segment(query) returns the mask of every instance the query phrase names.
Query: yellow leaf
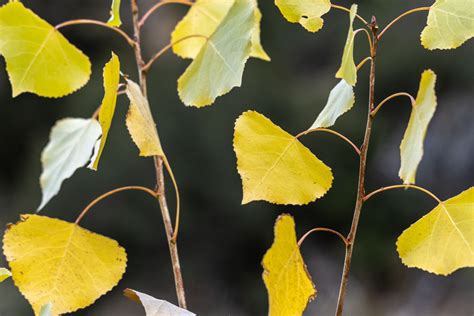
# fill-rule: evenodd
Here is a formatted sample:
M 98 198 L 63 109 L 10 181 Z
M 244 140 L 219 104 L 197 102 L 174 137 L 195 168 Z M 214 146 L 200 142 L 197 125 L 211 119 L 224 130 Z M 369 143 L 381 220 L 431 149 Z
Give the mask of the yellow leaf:
M 209 37 L 213 34 L 228 13 L 235 0 L 198 0 L 193 5 L 186 15 L 177 25 L 172 34 L 171 41 L 174 42 L 191 35 L 203 35 Z M 264 50 L 260 41 L 260 24 L 262 15 L 257 6 L 256 0 L 253 0 L 255 7 L 254 13 L 255 15 L 255 22 L 253 28 L 251 40 L 251 49 L 250 56 L 268 61 L 271 59 Z M 201 49 L 206 43 L 206 38 L 189 38 L 173 46 L 174 53 L 183 58 L 188 58 L 195 59 Z
M 131 102 L 129 111 L 127 115 L 126 122 L 127 127 L 133 140 L 139 149 L 140 151 L 140 156 L 164 156 L 164 154 L 157 131 L 155 122 L 154 122 L 148 101 L 143 95 L 139 86 L 134 82 L 130 80 L 127 80 L 127 84 L 126 93 Z
M 436 109 L 437 102 L 435 92 L 436 74 L 431 70 L 425 70 L 422 75 L 419 89 L 415 104 L 412 109 L 410 119 L 402 141 L 400 146 L 401 164 L 399 175 L 406 185 L 415 183 L 416 171 L 423 155 L 423 144 L 427 129 Z
M 289 134 L 262 115 L 256 112 L 249 111 L 242 114 L 236 121 L 234 137 L 234 148 L 237 158 L 237 168 L 243 183 L 243 204 L 253 201 L 262 200 L 278 204 L 289 204 L 300 205 L 309 203 L 322 196 L 328 191 L 332 184 L 333 176 L 330 168 L 321 161 L 295 137 Z
M 354 52 L 353 54 L 354 46 L 354 35 L 353 24 L 355 17 L 357 13 L 357 4 L 352 4 L 350 12 L 350 24 L 348 34 L 345 45 L 344 49 L 343 54 L 341 65 L 339 69 L 336 74 L 336 78 L 340 78 L 345 80 L 348 83 L 353 86 L 355 86 L 357 79 L 357 71 L 356 66 L 354 60 Z
M 296 316 L 301 315 L 310 301 L 316 297 L 316 289 L 307 270 L 299 249 L 296 237 L 294 219 L 289 215 L 282 215 L 278 217 L 275 226 L 275 236 L 273 245 L 266 253 L 263 259 L 262 264 L 264 268 L 263 278 L 268 292 L 269 300 L 269 316 Z
M 441 203 L 430 212 L 412 225 L 401 234 L 397 241 L 397 249 L 400 257 L 405 265 L 422 269 L 435 274 L 447 275 L 463 267 L 474 267 L 474 186 L 458 195 Z
M 24 7 L 21 2 L 11 2 L 0 7 L 0 54 L 6 58 L 7 69 L 12 87 L 14 97 L 24 92 L 30 92 L 45 97 L 61 97 L 72 93 L 86 84 L 90 77 L 91 67 L 89 59 L 82 52 L 72 45 L 53 27 L 30 10 Z
M 427 21 L 427 25 L 421 33 L 421 42 L 424 47 L 431 50 L 436 49 L 453 49 L 458 47 L 468 40 L 474 37 L 474 5 L 472 0 L 437 0 L 430 8 Z
M 11 272 L 8 269 L 4 268 L 0 268 L 0 283 L 2 282 L 11 276 Z
M 115 27 L 120 27 L 122 23 L 121 20 L 120 16 L 120 12 L 121 0 L 112 0 L 112 3 L 110 13 L 110 18 L 107 23 L 109 25 Z
M 330 11 L 331 5 L 330 0 L 275 0 L 275 3 L 284 17 L 291 23 L 299 23 L 306 29 L 311 32 L 318 32 L 323 26 L 324 20 L 320 17 Z
M 20 222 L 10 227 L 5 233 L 3 241 L 4 253 L 11 268 L 14 283 L 32 306 L 36 316 L 45 304 L 52 303 L 52 315 L 56 316 L 60 314 L 69 313 L 88 306 L 115 286 L 121 278 L 126 268 L 126 252 L 115 240 L 93 233 L 74 224 L 51 218 L 35 215 L 23 215 Z
M 256 18 L 255 15 L 255 4 L 254 0 L 236 0 L 225 17 L 200 51 L 198 55 L 178 80 L 178 89 L 179 95 L 184 104 L 199 107 L 210 105 L 214 102 L 216 98 L 229 92 L 233 87 L 240 86 L 246 61 L 249 57 L 251 45 L 251 37 Z
M 115 110 L 117 98 L 117 94 L 120 78 L 120 62 L 117 56 L 112 52 L 112 57 L 108 63 L 104 66 L 103 73 L 104 96 L 100 108 L 98 120 L 102 129 L 102 136 L 100 140 L 100 145 L 92 167 L 93 170 L 97 170 L 100 158 L 106 143 L 109 130 L 111 125 Z

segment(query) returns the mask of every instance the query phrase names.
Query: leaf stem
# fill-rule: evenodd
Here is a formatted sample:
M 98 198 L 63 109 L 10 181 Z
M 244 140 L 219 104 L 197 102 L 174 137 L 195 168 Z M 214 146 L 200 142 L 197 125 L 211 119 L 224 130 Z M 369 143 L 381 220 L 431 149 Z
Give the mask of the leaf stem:
M 151 15 L 152 14 L 161 7 L 168 4 L 181 4 L 191 6 L 195 3 L 194 2 L 185 0 L 163 0 L 157 3 L 146 12 L 140 20 L 138 24 L 141 29 L 147 20 Z
M 379 193 L 390 190 L 397 189 L 415 189 L 420 191 L 423 192 L 428 195 L 439 203 L 441 204 L 442 202 L 437 196 L 430 191 L 424 188 L 414 185 L 406 184 L 402 184 L 404 185 L 394 185 L 380 188 L 368 194 L 364 197 L 364 202 L 368 200 L 373 196 Z
M 368 41 L 370 50 L 371 52 L 373 45 L 370 33 L 369 32 L 366 28 L 360 28 L 354 31 L 354 36 L 353 34 L 354 38 L 358 33 L 362 32 L 366 32 L 365 33 L 367 36 Z
M 371 116 L 374 117 L 384 104 L 391 100 L 392 99 L 401 96 L 405 96 L 409 98 L 411 102 L 411 105 L 414 106 L 416 102 L 414 97 L 410 94 L 406 92 L 401 92 L 390 95 L 386 98 L 377 105 L 374 110 L 371 111 Z
M 322 231 L 331 233 L 337 235 L 344 243 L 346 247 L 348 246 L 349 242 L 342 234 L 335 230 L 327 228 L 322 227 L 318 227 L 312 229 L 307 232 L 300 238 L 298 242 L 298 246 L 301 247 L 302 244 L 308 236 L 315 232 L 317 232 Z
M 337 9 L 351 13 L 350 9 L 343 6 L 335 5 L 336 4 L 331 4 L 331 7 L 335 9 Z M 356 14 L 356 16 L 360 21 L 364 23 L 364 25 L 368 25 L 369 23 L 363 18 L 360 15 Z
M 361 153 L 358 147 L 350 140 L 345 136 L 340 133 L 335 131 L 331 129 L 323 128 L 312 128 L 314 129 L 309 129 L 300 133 L 295 138 L 299 138 L 310 133 L 317 132 L 326 132 L 337 136 L 346 142 L 350 145 L 351 145 L 355 152 L 360 156 Z
M 356 70 L 358 71 L 365 65 L 367 61 L 371 60 L 371 57 L 370 56 L 365 58 L 357 65 Z
M 104 22 L 96 20 L 88 19 L 78 19 L 76 20 L 71 20 L 63 22 L 55 26 L 55 29 L 58 30 L 61 28 L 68 26 L 75 25 L 87 24 L 92 25 L 96 25 L 104 27 L 113 31 L 121 35 L 127 42 L 131 47 L 134 47 L 136 43 L 125 32 L 119 28 L 113 27 Z
M 378 40 L 380 40 L 385 33 L 387 31 L 395 24 L 404 17 L 413 13 L 423 11 L 429 11 L 430 9 L 430 7 L 420 7 L 418 8 L 412 9 L 403 13 L 390 22 L 379 34 L 378 36 Z

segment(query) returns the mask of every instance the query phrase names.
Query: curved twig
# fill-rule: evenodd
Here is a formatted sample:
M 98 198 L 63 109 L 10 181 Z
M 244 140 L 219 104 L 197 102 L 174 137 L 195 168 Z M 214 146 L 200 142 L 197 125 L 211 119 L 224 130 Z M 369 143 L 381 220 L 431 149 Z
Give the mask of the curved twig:
M 347 8 L 342 6 L 331 4 L 331 7 L 337 9 L 351 13 L 350 9 Z M 365 19 L 360 16 L 361 15 L 356 14 L 356 16 L 360 21 L 364 23 L 364 25 L 368 25 L 369 24 Z
M 296 134 L 296 138 L 299 138 L 310 133 L 315 132 L 326 132 L 337 136 L 342 139 L 350 145 L 351 145 L 355 152 L 360 156 L 360 149 L 350 140 L 345 136 L 340 133 L 330 129 L 324 128 L 316 128 L 312 129 L 309 129 L 300 133 L 297 136 Z
M 354 31 L 354 37 L 360 32 L 365 32 L 365 33 L 367 36 L 368 41 L 369 45 L 370 51 L 372 51 L 373 45 L 372 39 L 370 34 L 368 30 L 365 28 L 360 28 Z
M 400 15 L 389 23 L 378 35 L 378 37 L 379 41 L 387 30 L 388 30 L 396 23 L 401 19 L 406 16 L 416 12 L 425 11 L 429 11 L 430 9 L 430 7 L 419 7 L 405 12 Z
M 408 185 L 402 184 L 404 185 L 394 185 L 380 188 L 364 196 L 363 200 L 364 202 L 371 198 L 373 196 L 379 193 L 390 190 L 395 189 L 406 189 L 410 188 L 411 189 L 415 189 L 425 193 L 441 204 L 442 202 L 437 196 L 430 191 L 424 188 L 414 185 Z
M 370 114 L 373 118 L 374 117 L 384 104 L 391 100 L 392 99 L 401 96 L 405 96 L 409 98 L 411 102 L 411 105 L 414 106 L 416 102 L 415 98 L 410 94 L 406 92 L 400 92 L 391 95 L 387 97 L 376 106 L 374 110 L 372 110 Z
M 332 233 L 336 235 L 342 240 L 346 247 L 347 246 L 349 245 L 349 241 L 343 235 L 337 231 L 332 229 L 322 227 L 318 227 L 312 229 L 307 232 L 300 238 L 298 242 L 298 246 L 301 247 L 302 244 L 307 237 L 314 232 L 321 231 Z
M 369 57 L 364 58 L 356 67 L 356 70 L 359 71 L 366 63 L 368 61 L 372 59 L 373 58 L 369 56 Z
M 182 4 L 186 5 L 191 6 L 195 3 L 194 2 L 185 0 L 163 0 L 157 3 L 146 12 L 140 20 L 138 24 L 140 28 L 144 25 L 146 21 L 151 15 L 152 14 L 161 7 L 168 4 Z

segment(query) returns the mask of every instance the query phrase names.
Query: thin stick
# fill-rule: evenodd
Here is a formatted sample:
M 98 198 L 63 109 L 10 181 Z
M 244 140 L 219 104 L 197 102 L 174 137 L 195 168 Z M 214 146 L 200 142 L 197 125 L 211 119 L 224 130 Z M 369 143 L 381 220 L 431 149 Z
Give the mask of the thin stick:
M 354 31 L 354 38 L 358 33 L 363 32 L 367 35 L 367 37 L 368 41 L 370 50 L 371 52 L 373 45 L 370 33 L 369 32 L 366 28 L 361 28 Z
M 146 12 L 141 19 L 138 24 L 140 28 L 144 25 L 146 21 L 150 16 L 152 14 L 161 7 L 168 4 L 181 4 L 191 6 L 195 3 L 185 0 L 163 0 L 157 3 Z
M 365 65 L 367 61 L 371 60 L 371 57 L 370 56 L 365 58 L 357 65 L 356 70 L 358 71 Z
M 322 231 L 331 233 L 336 235 L 343 241 L 347 248 L 349 241 L 340 233 L 339 232 L 332 229 L 322 227 L 318 227 L 312 229 L 307 232 L 300 238 L 298 242 L 298 246 L 301 247 L 302 244 L 309 235 L 315 232 Z
M 424 188 L 414 185 L 407 185 L 403 184 L 405 185 L 394 185 L 380 188 L 368 194 L 364 197 L 364 201 L 368 200 L 373 196 L 379 193 L 390 190 L 395 189 L 415 189 L 420 191 L 423 192 L 428 195 L 439 203 L 441 204 L 442 202 L 437 196 L 430 191 Z
M 331 4 L 331 7 L 337 9 L 351 13 L 350 9 L 347 8 L 342 6 Z M 360 16 L 361 15 L 356 14 L 356 16 L 360 21 L 364 23 L 364 25 L 368 25 L 368 23 L 365 19 Z
M 123 187 L 112 190 L 98 197 L 86 206 L 77 218 L 75 222 L 76 226 L 79 223 L 92 207 L 93 207 L 98 203 L 104 199 L 108 197 L 117 193 L 130 190 L 134 190 L 143 191 L 155 198 L 157 197 L 157 193 L 150 189 L 145 187 L 139 186 L 125 186 L 127 187 Z
M 310 133 L 317 132 L 325 132 L 330 133 L 337 136 L 346 142 L 350 145 L 351 145 L 355 152 L 360 156 L 360 152 L 361 153 L 358 147 L 350 140 L 345 136 L 333 130 L 325 128 L 315 128 L 313 129 L 309 129 L 300 133 L 295 137 L 298 138 L 299 138 Z
M 135 41 L 130 38 L 124 31 L 119 28 L 113 27 L 109 25 L 106 23 L 100 21 L 89 19 L 76 19 L 78 20 L 74 20 L 66 21 L 55 26 L 55 29 L 58 30 L 61 28 L 68 26 L 75 25 L 87 24 L 92 25 L 96 25 L 104 27 L 113 31 L 121 35 L 127 42 L 130 46 L 134 47 L 135 45 Z
M 392 99 L 401 96 L 405 96 L 409 98 L 411 102 L 411 105 L 414 106 L 416 102 L 414 97 L 410 94 L 406 92 L 398 92 L 400 93 L 396 93 L 389 96 L 379 103 L 373 111 L 372 109 L 371 115 L 373 118 L 385 103 L 386 103 Z
M 396 23 L 401 19 L 406 16 L 416 12 L 425 11 L 429 11 L 430 9 L 430 7 L 420 7 L 418 8 L 412 9 L 403 13 L 393 20 L 379 33 L 378 37 L 379 41 L 387 30 L 388 30 Z

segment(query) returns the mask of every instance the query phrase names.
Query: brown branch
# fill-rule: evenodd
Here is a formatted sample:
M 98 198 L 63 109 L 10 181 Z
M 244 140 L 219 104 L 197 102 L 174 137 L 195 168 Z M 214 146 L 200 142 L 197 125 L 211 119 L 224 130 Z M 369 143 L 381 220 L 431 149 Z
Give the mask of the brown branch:
M 168 4 L 181 4 L 191 6 L 195 3 L 194 2 L 185 0 L 163 0 L 157 3 L 146 12 L 140 20 L 138 24 L 140 28 L 144 25 L 146 21 L 151 15 L 152 14 L 161 7 Z
M 360 151 L 358 147 L 350 140 L 345 136 L 333 130 L 325 128 L 315 128 L 313 129 L 309 129 L 296 135 L 296 138 L 299 138 L 310 133 L 317 132 L 326 132 L 337 136 L 346 142 L 350 145 L 351 145 L 355 152 L 359 155 L 360 155 Z

